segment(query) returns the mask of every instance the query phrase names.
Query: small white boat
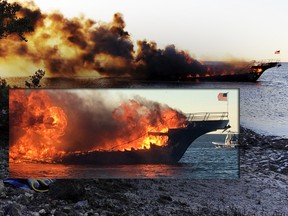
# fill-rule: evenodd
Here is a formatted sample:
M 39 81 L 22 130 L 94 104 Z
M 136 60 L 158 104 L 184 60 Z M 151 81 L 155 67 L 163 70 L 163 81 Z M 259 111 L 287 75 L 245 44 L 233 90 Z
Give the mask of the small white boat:
M 238 134 L 230 131 L 229 130 L 226 136 L 225 141 L 224 143 L 216 142 L 212 142 L 212 144 L 214 144 L 216 148 L 235 148 L 239 145 L 238 140 Z

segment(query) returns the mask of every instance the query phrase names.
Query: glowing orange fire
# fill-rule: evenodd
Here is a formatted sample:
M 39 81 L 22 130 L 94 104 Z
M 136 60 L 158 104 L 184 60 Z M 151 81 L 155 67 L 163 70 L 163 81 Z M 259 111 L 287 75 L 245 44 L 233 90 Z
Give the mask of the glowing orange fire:
M 44 90 L 40 91 L 30 90 L 11 90 L 9 95 L 10 117 L 10 152 L 9 154 L 10 162 L 18 163 L 25 162 L 55 162 L 63 156 L 72 152 L 82 152 L 102 150 L 109 151 L 118 151 L 142 149 L 150 149 L 151 145 L 166 146 L 168 138 L 167 133 L 170 128 L 174 128 L 182 126 L 185 119 L 185 115 L 167 106 L 146 100 L 142 98 L 134 99 L 124 102 L 113 111 L 107 109 L 106 115 L 111 115 L 103 117 L 105 122 L 100 124 L 97 117 L 91 125 L 90 121 L 88 129 L 80 130 L 78 125 L 87 125 L 87 122 L 80 117 L 88 112 L 80 105 L 86 103 L 80 103 L 78 111 L 75 109 L 71 112 L 73 102 L 69 100 L 64 101 L 65 94 L 49 94 Z M 88 118 L 99 116 L 97 105 L 93 105 L 93 113 Z M 59 100 L 63 105 L 55 106 L 55 95 L 60 96 Z M 78 123 L 75 123 L 75 112 L 78 112 L 76 117 Z M 107 122 L 113 130 L 105 126 Z M 75 95 L 70 98 L 75 98 Z M 70 125 L 67 124 L 70 120 Z
M 161 109 L 162 120 L 155 118 L 154 124 L 152 124 L 151 119 L 151 114 L 156 117 L 157 115 L 150 113 L 154 111 L 144 108 L 138 103 L 132 100 L 128 103 L 124 103 L 114 111 L 114 118 L 121 122 L 124 122 L 127 126 L 123 132 L 123 136 L 121 136 L 113 142 L 115 142 L 112 146 L 115 146 L 116 142 L 116 148 L 113 148 L 113 150 L 138 149 L 149 149 L 152 144 L 160 146 L 166 146 L 168 139 L 164 134 L 167 133 L 169 128 L 173 128 L 177 127 L 182 126 L 185 115 L 177 115 L 177 111 L 174 110 L 168 107 Z M 163 135 L 150 135 L 149 132 L 158 132 L 163 133 Z M 134 121 L 136 115 L 137 117 L 137 122 Z
M 60 143 L 59 138 L 64 135 L 67 124 L 67 118 L 63 110 L 59 107 L 53 106 L 53 105 L 48 95 L 42 91 L 33 91 L 29 94 L 23 90 L 12 90 L 9 95 L 9 103 L 11 116 L 10 123 L 10 137 L 14 136 L 20 132 L 20 136 L 13 145 L 10 142 L 9 158 L 11 162 L 31 161 L 40 161 L 51 162 L 56 156 L 61 156 L 64 152 L 56 150 L 56 146 Z

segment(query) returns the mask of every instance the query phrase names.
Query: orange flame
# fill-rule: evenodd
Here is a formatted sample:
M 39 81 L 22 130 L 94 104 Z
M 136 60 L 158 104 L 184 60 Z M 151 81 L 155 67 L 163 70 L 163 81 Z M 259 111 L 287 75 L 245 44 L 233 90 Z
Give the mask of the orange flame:
M 166 146 L 168 139 L 167 133 L 169 129 L 182 126 L 186 117 L 181 113 L 165 105 L 150 101 L 140 97 L 124 102 L 113 111 L 110 108 L 100 111 L 96 103 L 91 108 L 92 112 L 88 116 L 84 101 L 80 101 L 76 94 L 68 96 L 57 92 L 48 94 L 45 90 L 38 91 L 32 90 L 11 90 L 9 95 L 10 117 L 10 152 L 9 154 L 10 162 L 18 163 L 31 161 L 38 162 L 55 162 L 63 156 L 72 152 L 82 152 L 102 150 L 109 151 L 118 151 L 142 149 L 150 149 L 151 145 Z M 76 99 L 79 103 L 71 113 L 71 108 L 75 103 Z M 99 124 L 99 117 L 103 118 Z M 88 119 L 93 119 L 88 123 Z
M 167 136 L 161 136 L 149 135 L 149 132 L 160 132 L 167 133 L 169 128 L 173 128 L 181 126 L 185 117 L 184 115 L 177 115 L 177 111 L 174 110 L 168 107 L 161 108 L 161 119 L 157 119 L 155 115 L 154 123 L 151 120 L 151 114 L 153 117 L 153 110 L 150 110 L 146 107 L 145 107 L 140 103 L 134 100 L 130 100 L 129 102 L 121 104 L 113 113 L 113 117 L 118 121 L 123 123 L 127 126 L 124 128 L 123 135 L 118 138 L 111 143 L 108 144 L 108 146 L 115 146 L 113 150 L 142 149 L 149 149 L 151 144 L 160 146 L 164 146 L 167 144 L 168 138 Z
M 10 142 L 10 148 L 9 155 L 10 161 L 19 162 L 28 160 L 29 161 L 42 161 L 49 162 L 53 161 L 53 158 L 60 156 L 64 152 L 56 150 L 57 145 L 60 141 L 60 137 L 64 135 L 67 124 L 67 117 L 63 110 L 59 107 L 53 105 L 48 95 L 42 91 L 33 91 L 29 95 L 23 90 L 12 90 L 9 95 L 9 103 L 11 116 L 10 123 L 10 137 L 13 137 L 18 132 L 14 130 L 21 130 L 20 136 L 12 146 Z

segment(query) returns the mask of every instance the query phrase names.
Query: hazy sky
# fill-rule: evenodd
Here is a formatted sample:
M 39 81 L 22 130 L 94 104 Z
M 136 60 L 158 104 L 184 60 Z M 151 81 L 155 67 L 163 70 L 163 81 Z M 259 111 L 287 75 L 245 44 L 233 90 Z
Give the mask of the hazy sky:
M 288 57 L 287 43 L 288 33 L 286 26 L 286 22 L 288 19 L 288 1 L 284 0 L 205 0 L 147 0 L 143 1 L 135 0 L 68 0 L 35 0 L 34 2 L 44 11 L 58 10 L 70 17 L 77 16 L 82 13 L 84 15 L 97 21 L 110 22 L 115 12 L 123 13 L 126 24 L 126 29 L 131 35 L 133 41 L 145 39 L 155 41 L 161 49 L 169 44 L 175 44 L 177 48 L 189 51 L 190 54 L 200 60 L 224 60 L 234 58 L 243 58 L 247 60 L 254 60 L 277 58 L 281 58 L 282 61 L 287 61 Z M 281 50 L 281 54 L 277 55 L 273 54 L 277 50 Z
M 97 89 L 93 90 L 69 90 L 71 91 L 75 91 L 81 94 L 88 94 L 93 98 L 93 91 L 102 92 L 109 101 L 110 102 L 115 104 L 115 108 L 119 106 L 120 102 L 123 98 L 126 99 L 132 99 L 136 95 L 143 97 L 150 100 L 164 104 L 166 104 L 172 108 L 179 110 L 187 114 L 189 113 L 208 112 L 227 112 L 227 105 L 228 105 L 228 109 L 231 128 L 232 131 L 237 131 L 239 126 L 239 90 L 237 89 L 180 89 L 117 89 L 101 90 Z M 228 93 L 228 103 L 225 101 L 218 101 L 217 97 L 219 93 Z

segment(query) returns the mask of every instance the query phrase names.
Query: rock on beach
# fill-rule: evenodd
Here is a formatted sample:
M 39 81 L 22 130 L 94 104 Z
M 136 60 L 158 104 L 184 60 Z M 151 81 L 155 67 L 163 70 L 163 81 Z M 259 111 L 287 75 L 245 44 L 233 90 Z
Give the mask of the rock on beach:
M 288 176 L 288 168 L 287 140 L 274 137 L 263 136 L 245 128 L 241 128 L 240 143 L 240 179 L 230 180 L 204 180 L 174 179 L 105 179 L 57 180 L 51 186 L 48 193 L 38 193 L 28 189 L 22 189 L 4 185 L 2 180 L 8 176 L 8 147 L 2 144 L 0 151 L 1 156 L 0 167 L 0 215 L 25 215 L 29 216 L 42 215 L 61 215 L 65 216 L 72 215 L 172 215 L 238 215 L 288 215 Z

